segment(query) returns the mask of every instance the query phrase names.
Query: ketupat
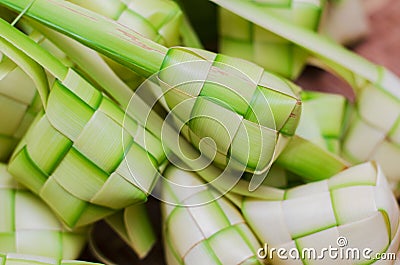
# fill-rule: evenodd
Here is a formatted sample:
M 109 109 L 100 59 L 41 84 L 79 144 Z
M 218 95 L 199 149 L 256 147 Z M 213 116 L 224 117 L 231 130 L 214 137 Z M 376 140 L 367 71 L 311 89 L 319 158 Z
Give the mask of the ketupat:
M 196 264 L 237 264 L 264 264 L 257 257 L 256 252 L 261 246 L 237 209 L 225 198 L 211 188 L 203 186 L 204 182 L 193 172 L 185 171 L 171 165 L 165 170 L 165 177 L 174 184 L 162 186 L 162 208 L 163 222 L 162 227 L 166 261 L 168 265 L 181 264 L 191 265 Z
M 214 158 L 214 162 L 223 168 L 227 165 L 232 165 L 234 169 L 262 173 L 274 161 L 279 154 L 276 150 L 283 148 L 294 134 L 300 115 L 299 88 L 288 81 L 264 71 L 261 67 L 249 62 L 220 54 L 182 47 L 169 49 L 158 75 L 164 90 L 164 97 L 170 110 L 179 120 L 178 127 L 182 129 L 182 134 L 200 150 L 200 139 L 209 137 L 215 141 L 217 153 Z M 214 157 L 215 149 L 211 143 L 205 143 L 203 153 L 210 158 Z M 192 68 L 194 71 L 179 76 L 175 73 L 184 72 L 186 68 Z
M 254 62 L 268 70 L 294 80 L 300 75 L 306 63 L 309 54 L 303 49 L 283 38 L 221 7 L 220 6 L 218 15 L 219 21 L 219 52 L 229 55 L 246 59 Z M 310 30 L 317 31 L 318 27 L 325 5 L 325 0 L 306 1 L 300 0 L 243 0 L 253 5 L 262 12 L 264 10 L 271 12 L 283 19 L 298 26 L 306 28 Z
M 124 112 L 111 101 L 105 97 L 80 76 L 60 63 L 47 52 L 21 33 L 10 28 L 16 38 L 20 40 L 19 44 L 33 45 L 44 63 L 55 76 L 62 79 L 55 82 L 48 98 L 45 95 L 45 112 L 36 117 L 35 122 L 17 148 L 11 160 L 9 168 L 16 178 L 47 202 L 56 213 L 70 227 L 80 226 L 93 222 L 126 206 L 145 200 L 158 175 L 155 164 L 163 162 L 164 158 L 162 151 L 157 149 L 161 146 L 157 139 L 151 135 L 147 137 L 147 144 L 154 147 L 153 151 L 143 149 L 142 128 L 134 121 L 124 116 Z M 14 50 L 14 60 L 28 60 L 19 50 L 3 41 L 11 56 Z M 129 162 L 142 156 L 142 164 L 129 169 Z M 107 157 L 95 151 L 94 146 L 107 150 Z M 44 86 L 40 93 L 45 94 L 49 93 Z M 126 135 L 121 135 L 123 122 L 125 130 Z M 114 195 L 115 188 L 119 190 L 119 196 Z M 111 201 L 108 196 L 109 192 L 114 194 Z M 131 176 L 138 174 L 136 180 Z M 92 142 L 92 147 L 87 146 Z
M 88 234 L 89 227 L 85 227 L 72 231 L 67 230 L 54 214 L 48 206 L 35 195 L 22 186 L 17 184 L 13 177 L 7 170 L 5 164 L 0 164 L 0 253 L 16 253 L 43 256 L 56 259 L 74 259 L 78 258 L 86 243 Z
M 369 162 L 352 167 L 327 180 L 307 184 L 284 190 L 280 190 L 281 194 L 269 200 L 262 200 L 251 198 L 244 198 L 241 207 L 245 219 L 258 237 L 261 242 L 265 242 L 271 248 L 297 249 L 300 256 L 304 248 L 313 248 L 316 252 L 310 255 L 324 255 L 321 249 L 330 247 L 343 249 L 343 253 L 350 253 L 345 249 L 356 249 L 360 251 L 359 258 L 350 255 L 350 259 L 339 259 L 335 262 L 359 261 L 368 263 L 373 262 L 377 253 L 397 253 L 400 243 L 399 208 L 395 198 L 380 167 L 376 163 Z M 296 259 L 281 260 L 276 256 L 271 260 L 272 264 L 321 264 L 328 261 L 331 257 L 326 254 L 325 259 L 317 259 L 313 256 L 307 256 Z M 368 248 L 372 251 L 368 254 L 372 260 L 360 254 L 363 250 Z M 340 246 L 338 240 L 343 237 L 346 244 Z M 371 236 L 375 240 L 370 240 Z M 269 255 L 272 253 L 263 253 Z

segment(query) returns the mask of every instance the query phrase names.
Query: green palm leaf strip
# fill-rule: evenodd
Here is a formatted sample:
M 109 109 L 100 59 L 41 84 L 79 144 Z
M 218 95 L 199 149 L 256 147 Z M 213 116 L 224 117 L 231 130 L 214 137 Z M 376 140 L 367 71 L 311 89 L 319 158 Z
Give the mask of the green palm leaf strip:
M 400 159 L 400 92 L 400 79 L 384 67 L 376 65 L 327 39 L 312 32 L 288 23 L 280 19 L 270 12 L 261 12 L 248 3 L 238 0 L 229 1 L 219 0 L 212 1 L 237 14 L 289 40 L 308 51 L 319 61 L 321 65 L 348 82 L 353 88 L 356 95 L 356 112 L 347 131 L 343 141 L 343 153 L 344 157 L 354 163 L 371 160 L 377 160 L 382 166 L 386 175 L 391 181 L 398 183 L 400 172 L 396 161 Z
M 88 233 L 88 226 L 72 231 L 67 230 L 63 225 L 56 217 L 47 205 L 34 194 L 17 184 L 9 172 L 8 174 L 5 164 L 0 164 L 0 253 L 16 253 L 43 256 L 58 259 L 77 259 L 85 245 Z
M 315 255 L 321 255 L 323 248 L 334 247 L 343 248 L 344 253 L 352 249 L 363 250 L 367 248 L 371 249 L 370 260 L 360 254 L 359 258 L 350 256 L 350 260 L 356 260 L 361 263 L 370 264 L 376 261 L 375 256 L 380 253 L 397 253 L 400 244 L 399 207 L 381 168 L 373 162 L 368 162 L 350 168 L 326 180 L 303 185 L 288 189 L 276 190 L 275 197 L 263 200 L 252 198 L 243 198 L 241 207 L 244 217 L 261 242 L 265 242 L 271 248 L 297 249 L 297 253 L 306 253 L 306 257 L 302 257 L 302 264 L 309 264 L 316 261 Z M 272 264 L 293 264 L 294 260 L 281 260 L 276 256 L 270 260 Z M 337 244 L 340 237 L 345 237 L 347 244 L 341 247 Z M 303 252 L 311 248 L 315 250 L 309 257 L 307 252 Z M 329 256 L 325 256 L 324 262 L 329 261 Z
M 126 208 L 113 215 L 106 218 L 105 220 L 118 234 L 135 252 L 140 259 L 146 257 L 156 242 L 157 238 L 154 230 L 151 224 L 147 210 L 145 204 L 137 204 Z
M 302 91 L 301 97 L 302 99 L 302 114 L 296 134 L 315 143 L 333 153 L 340 155 L 341 153 L 341 142 L 344 132 L 347 128 L 348 122 L 352 113 L 352 106 L 348 100 L 343 96 L 338 94 L 324 93 L 312 91 Z
M 9 254 L 1 254 L 0 252 L 0 261 L 2 265 L 97 265 L 102 265 L 99 263 L 93 263 L 89 262 L 72 260 L 68 260 L 54 259 L 46 257 L 29 255 L 19 254 L 7 253 Z
M 227 10 L 223 8 L 219 8 L 219 46 L 220 52 L 225 54 L 243 58 L 256 63 L 268 70 L 274 72 L 291 79 L 297 78 L 305 66 L 308 55 L 306 51 L 295 44 Z M 270 1 L 242 0 L 252 5 L 261 12 L 265 11 L 270 12 L 282 19 L 299 26 L 315 31 L 318 29 L 319 22 L 325 5 L 325 0 L 309 1 L 287 0 Z
M 162 228 L 166 262 L 171 265 L 196 264 L 200 262 L 204 264 L 264 264 L 256 258 L 256 250 L 261 246 L 236 207 L 213 189 L 203 186 L 204 182 L 194 173 L 182 170 L 170 165 L 165 172 L 165 176 L 172 184 L 163 185 L 162 190 L 163 198 L 166 202 L 162 204 L 163 227 Z M 182 190 L 180 185 L 187 187 L 193 187 L 193 190 Z
M 57 24 L 59 23 L 64 24 L 66 16 L 65 10 L 71 8 L 77 12 L 68 12 L 68 21 L 76 25 L 80 25 L 80 28 L 71 25 L 67 28 L 53 27 L 58 30 L 63 28 L 63 32 L 68 32 L 73 33 L 68 35 L 73 35 L 81 42 L 90 47 L 94 48 L 109 57 L 131 68 L 131 69 L 144 76 L 148 76 L 158 71 L 167 50 L 167 48 L 148 39 L 142 35 L 119 24 L 115 23 L 110 23 L 110 21 L 99 15 L 65 1 L 58 1 L 50 3 L 39 1 L 35 1 L 32 5 L 26 12 L 29 14 L 34 11 L 41 13 L 44 9 L 49 17 L 57 19 L 51 22 Z M 19 3 L 10 1 L 10 8 L 21 11 L 31 2 L 23 0 Z M 120 41 L 117 42 L 111 40 L 116 38 Z M 96 33 L 102 32 L 101 36 Z M 74 29 L 79 31 L 74 33 Z M 51 13 L 46 12 L 51 10 Z
M 60 80 L 55 81 L 48 98 L 44 113 L 40 114 L 17 148 L 11 160 L 9 168 L 16 178 L 44 200 L 69 227 L 81 226 L 90 223 L 129 205 L 145 200 L 159 174 L 156 166 L 165 159 L 159 140 L 146 131 L 133 120 L 125 116 L 121 109 L 72 70 L 67 68 L 25 35 L 4 23 L 4 32 L 14 44 L 8 44 L 2 39 L 8 49 L 17 53 L 22 53 L 19 47 L 25 52 L 27 47 L 33 57 L 40 56 L 40 62 Z M 146 137 L 148 149 L 144 149 L 143 137 Z M 142 160 L 140 165 L 130 165 L 131 162 Z M 115 188 L 120 192 L 115 197 Z M 16 60 L 24 56 L 15 56 Z M 151 146 L 153 151 L 148 150 Z

